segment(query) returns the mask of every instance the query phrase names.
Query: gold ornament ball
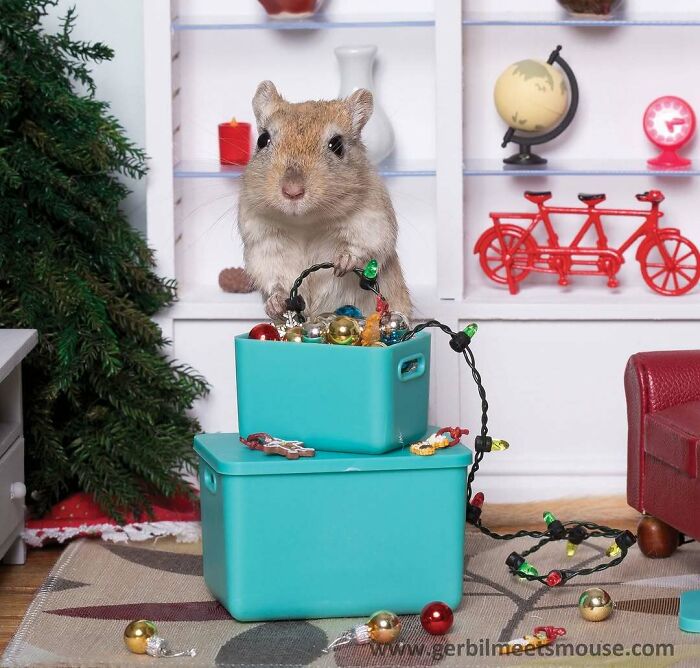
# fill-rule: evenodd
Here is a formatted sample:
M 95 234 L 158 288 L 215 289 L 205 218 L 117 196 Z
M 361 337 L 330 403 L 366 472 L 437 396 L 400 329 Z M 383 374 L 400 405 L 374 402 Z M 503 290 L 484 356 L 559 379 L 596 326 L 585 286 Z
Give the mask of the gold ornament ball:
M 598 588 L 591 588 L 586 590 L 581 594 L 578 604 L 581 616 L 588 621 L 597 622 L 606 620 L 612 614 L 614 605 L 612 600 L 609 595 L 605 590 Z
M 124 641 L 129 650 L 133 653 L 142 654 L 146 654 L 147 643 L 148 639 L 156 635 L 156 626 L 152 621 L 146 620 L 137 620 L 130 623 L 126 628 L 123 635 Z
M 394 642 L 398 639 L 401 628 L 401 622 L 397 615 L 390 611 L 383 610 L 373 613 L 367 623 L 369 630 L 370 638 L 375 642 L 379 644 L 390 644 Z
M 345 316 L 338 316 L 329 324 L 327 336 L 327 342 L 331 344 L 342 345 L 356 345 L 360 338 L 360 329 L 355 319 Z
M 301 343 L 303 339 L 303 331 L 301 326 L 295 326 L 287 329 L 283 337 L 285 341 L 290 342 L 297 343 Z

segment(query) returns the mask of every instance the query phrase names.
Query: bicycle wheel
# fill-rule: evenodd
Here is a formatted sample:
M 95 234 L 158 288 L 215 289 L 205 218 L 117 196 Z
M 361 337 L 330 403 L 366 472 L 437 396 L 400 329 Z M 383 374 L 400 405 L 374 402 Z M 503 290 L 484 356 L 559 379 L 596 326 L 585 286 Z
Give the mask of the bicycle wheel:
M 694 288 L 700 280 L 700 253 L 695 245 L 687 239 L 676 234 L 662 235 L 655 241 L 644 248 L 639 259 L 642 275 L 649 288 L 663 295 L 674 296 L 685 294 Z
M 523 228 L 513 225 L 501 226 L 501 234 L 494 228 L 487 230 L 480 238 L 476 245 L 476 250 L 479 254 L 480 264 L 482 269 L 488 278 L 499 284 L 508 284 L 509 280 L 506 268 L 506 259 L 507 255 L 512 255 L 512 263 L 510 267 L 510 278 L 515 283 L 522 281 L 530 272 L 534 265 L 538 247 L 535 241 Z

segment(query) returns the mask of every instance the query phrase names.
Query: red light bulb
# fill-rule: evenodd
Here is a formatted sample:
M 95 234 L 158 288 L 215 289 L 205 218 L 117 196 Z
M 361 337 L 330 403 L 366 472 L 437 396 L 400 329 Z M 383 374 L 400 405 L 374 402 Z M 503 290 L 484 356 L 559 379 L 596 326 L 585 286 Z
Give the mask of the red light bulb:
M 560 571 L 552 570 L 548 575 L 545 581 L 549 587 L 554 587 L 558 585 L 563 581 L 563 577 Z
M 481 509 L 483 506 L 485 499 L 483 492 L 478 492 L 471 498 L 470 504 L 475 507 Z

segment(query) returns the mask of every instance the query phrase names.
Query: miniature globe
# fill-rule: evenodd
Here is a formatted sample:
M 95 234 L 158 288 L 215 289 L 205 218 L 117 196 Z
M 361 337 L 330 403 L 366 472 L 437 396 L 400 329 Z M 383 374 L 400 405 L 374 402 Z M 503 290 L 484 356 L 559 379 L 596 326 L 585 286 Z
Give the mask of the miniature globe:
M 569 88 L 566 78 L 560 70 L 545 62 L 530 59 L 518 62 L 510 66 L 501 74 L 496 83 L 494 93 L 494 100 L 498 113 L 507 125 L 517 131 L 542 134 L 558 126 L 566 114 L 569 104 Z

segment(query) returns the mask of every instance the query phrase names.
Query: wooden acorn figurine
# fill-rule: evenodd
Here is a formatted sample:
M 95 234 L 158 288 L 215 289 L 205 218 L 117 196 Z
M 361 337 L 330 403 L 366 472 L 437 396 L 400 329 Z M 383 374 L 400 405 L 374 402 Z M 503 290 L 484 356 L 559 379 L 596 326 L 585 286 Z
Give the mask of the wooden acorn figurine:
M 650 558 L 668 558 L 674 553 L 680 544 L 681 540 L 681 534 L 675 529 L 659 519 L 649 515 L 645 515 L 640 521 L 638 525 L 637 532 L 638 545 L 643 554 Z

